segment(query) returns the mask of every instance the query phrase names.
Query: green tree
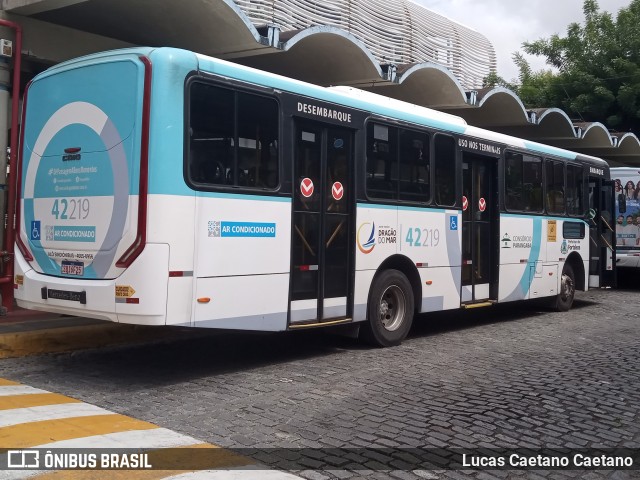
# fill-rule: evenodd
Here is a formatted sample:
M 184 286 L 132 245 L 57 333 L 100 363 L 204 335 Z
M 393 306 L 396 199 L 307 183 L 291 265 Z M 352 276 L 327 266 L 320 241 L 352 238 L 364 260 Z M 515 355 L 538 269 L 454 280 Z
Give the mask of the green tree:
M 519 82 L 514 89 L 527 107 L 560 107 L 571 116 L 590 121 L 598 121 L 613 129 L 640 133 L 640 0 L 631 0 L 630 4 L 619 11 L 615 19 L 608 11 L 600 12 L 597 0 L 584 0 L 583 9 L 585 17 L 584 26 L 574 22 L 568 26 L 566 36 L 553 35 L 549 38 L 523 43 L 525 53 L 544 57 L 553 70 L 532 71 L 526 59 L 520 54 L 514 54 L 514 60 L 519 69 Z M 501 78 L 485 78 L 487 85 L 497 85 Z
M 535 72 L 531 69 L 530 65 L 521 53 L 515 52 L 512 57 L 519 70 L 518 78 L 510 83 L 496 73 L 492 73 L 483 79 L 483 87 L 494 87 L 499 86 L 507 88 L 515 92 L 523 102 L 526 107 L 533 108 L 544 106 L 555 106 L 556 99 L 555 95 L 555 91 L 552 87 L 556 76 L 551 70 L 542 70 Z

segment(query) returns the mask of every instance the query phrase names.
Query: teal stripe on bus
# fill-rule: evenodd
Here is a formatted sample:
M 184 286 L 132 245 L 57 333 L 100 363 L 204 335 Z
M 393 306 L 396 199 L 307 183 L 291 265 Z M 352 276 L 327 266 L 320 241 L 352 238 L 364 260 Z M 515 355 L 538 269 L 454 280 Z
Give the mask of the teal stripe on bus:
M 260 195 L 242 194 L 236 193 L 214 192 L 208 192 L 198 191 L 196 196 L 202 198 L 218 198 L 223 199 L 246 200 L 260 201 L 281 202 L 291 202 L 291 197 L 278 196 Z
M 532 219 L 541 218 L 545 220 L 560 221 L 566 221 L 579 222 L 587 224 L 587 222 L 581 218 L 571 217 L 559 217 L 540 215 L 533 215 L 510 213 L 501 213 L 500 216 L 501 218 L 505 217 L 506 218 L 523 218 Z
M 401 205 L 388 205 L 384 204 L 364 203 L 358 203 L 357 206 L 359 208 L 370 208 L 377 209 L 398 210 L 413 211 L 422 212 L 433 212 L 442 213 L 459 212 L 459 210 L 452 208 L 448 209 L 429 207 L 430 206 L 421 207 L 417 207 Z
M 526 149 L 531 151 L 538 152 L 544 154 L 553 155 L 570 160 L 576 160 L 577 156 L 576 152 L 569 152 L 569 151 L 535 142 L 524 140 L 524 144 Z

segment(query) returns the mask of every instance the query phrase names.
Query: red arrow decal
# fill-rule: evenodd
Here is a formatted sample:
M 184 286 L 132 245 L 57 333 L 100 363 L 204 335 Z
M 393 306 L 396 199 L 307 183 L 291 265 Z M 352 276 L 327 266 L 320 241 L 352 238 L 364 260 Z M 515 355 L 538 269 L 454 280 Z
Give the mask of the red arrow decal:
M 314 191 L 314 186 L 313 182 L 310 178 L 306 177 L 301 181 L 300 188 L 301 194 L 306 198 L 307 198 L 311 197 Z
M 341 182 L 335 182 L 332 187 L 332 195 L 334 199 L 338 201 L 341 200 L 344 194 L 344 190 L 343 186 Z

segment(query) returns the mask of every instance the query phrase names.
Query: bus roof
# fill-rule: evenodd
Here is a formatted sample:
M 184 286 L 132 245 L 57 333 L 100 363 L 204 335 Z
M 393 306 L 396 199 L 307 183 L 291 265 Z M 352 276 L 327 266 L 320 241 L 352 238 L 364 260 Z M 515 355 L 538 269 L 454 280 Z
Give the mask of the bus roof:
M 608 164 L 602 159 L 555 147 L 471 126 L 461 117 L 442 112 L 352 87 L 342 86 L 323 87 L 316 85 L 204 55 L 196 53 L 201 71 L 214 74 L 220 74 L 255 84 L 306 96 L 369 112 L 394 119 L 403 120 L 417 124 L 437 128 L 451 133 L 468 135 L 481 139 L 491 140 L 516 148 L 524 149 L 544 155 L 552 155 L 565 159 L 582 161 L 593 164 L 601 168 L 608 168 Z
M 193 58 L 193 65 L 182 65 L 189 70 L 196 68 L 201 72 L 213 74 L 248 82 L 257 85 L 329 102 L 390 118 L 430 127 L 456 134 L 465 135 L 496 142 L 515 148 L 523 149 L 545 155 L 551 155 L 569 160 L 578 160 L 608 169 L 608 164 L 602 159 L 547 145 L 471 126 L 460 117 L 352 87 L 341 86 L 323 87 L 228 61 L 172 47 L 139 47 L 102 52 L 89 55 L 63 62 L 36 76 L 34 80 L 95 61 L 107 61 L 110 57 L 135 54 L 149 56 L 153 62 L 169 61 L 186 63 L 185 58 Z

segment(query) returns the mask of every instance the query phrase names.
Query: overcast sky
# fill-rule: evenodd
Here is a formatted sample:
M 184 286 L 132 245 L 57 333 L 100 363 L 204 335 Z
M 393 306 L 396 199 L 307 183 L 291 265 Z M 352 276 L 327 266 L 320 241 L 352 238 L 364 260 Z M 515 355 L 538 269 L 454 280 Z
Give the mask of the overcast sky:
M 582 12 L 583 0 L 413 0 L 429 9 L 477 31 L 489 39 L 496 50 L 498 74 L 509 81 L 518 77 L 518 70 L 511 58 L 514 51 L 521 51 L 521 43 L 548 37 L 555 33 L 565 36 L 568 25 L 573 22 L 583 23 L 584 17 Z M 615 17 L 619 9 L 629 5 L 630 0 L 597 0 L 601 11 L 609 11 Z M 527 57 L 535 71 L 547 67 L 541 57 Z

